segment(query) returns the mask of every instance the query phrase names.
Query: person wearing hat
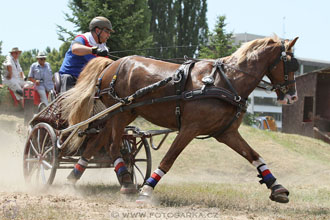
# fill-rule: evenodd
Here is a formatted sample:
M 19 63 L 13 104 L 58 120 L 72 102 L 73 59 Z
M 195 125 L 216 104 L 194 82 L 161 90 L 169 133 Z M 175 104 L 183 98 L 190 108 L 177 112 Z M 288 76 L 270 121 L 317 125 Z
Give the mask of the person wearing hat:
M 60 69 L 59 72 L 61 76 L 62 84 L 61 92 L 65 91 L 71 88 L 75 85 L 77 79 L 84 66 L 92 59 L 98 56 L 102 56 L 104 57 L 108 56 L 108 49 L 106 43 L 110 36 L 111 32 L 115 32 L 113 31 L 111 22 L 107 18 L 99 16 L 92 19 L 89 25 L 89 32 L 76 36 L 66 54 Z
M 40 100 L 47 105 L 48 105 L 48 101 L 46 93 L 53 89 L 54 85 L 53 80 L 53 76 L 50 64 L 46 61 L 46 54 L 43 52 L 39 52 L 37 56 L 36 55 L 37 61 L 38 62 L 33 63 L 30 68 L 30 70 L 28 75 L 28 79 L 34 83 L 38 92 L 40 96 Z
M 3 63 L 3 73 L 2 78 L 3 84 L 7 85 L 14 93 L 16 97 L 17 100 L 23 100 L 23 88 L 26 83 L 24 80 L 24 74 L 19 62 L 19 57 L 22 51 L 17 48 L 19 47 L 15 47 L 8 53 L 10 53 L 6 58 L 4 62 Z

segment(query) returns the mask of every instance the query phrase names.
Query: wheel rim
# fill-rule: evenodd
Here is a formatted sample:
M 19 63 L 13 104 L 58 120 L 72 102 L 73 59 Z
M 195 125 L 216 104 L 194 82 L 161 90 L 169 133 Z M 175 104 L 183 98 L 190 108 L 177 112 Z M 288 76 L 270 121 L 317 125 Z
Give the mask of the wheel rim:
M 138 138 L 134 139 L 124 139 L 123 142 L 123 148 L 127 151 L 124 157 L 127 165 L 128 171 L 130 172 L 133 182 L 137 187 L 138 188 L 142 187 L 146 180 L 149 178 L 151 170 L 151 158 L 150 149 L 147 141 L 143 138 Z
M 26 182 L 35 185 L 48 185 L 52 183 L 55 176 L 56 171 L 57 167 L 57 149 L 55 143 L 56 138 L 55 134 L 53 130 L 49 125 L 44 123 L 40 123 L 35 126 L 30 133 L 26 144 L 24 152 L 23 165 L 24 175 Z

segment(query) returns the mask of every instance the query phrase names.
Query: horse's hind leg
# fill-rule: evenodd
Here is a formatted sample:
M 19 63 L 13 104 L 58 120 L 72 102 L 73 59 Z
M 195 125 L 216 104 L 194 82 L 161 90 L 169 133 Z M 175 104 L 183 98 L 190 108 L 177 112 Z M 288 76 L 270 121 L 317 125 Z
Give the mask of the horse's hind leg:
M 117 115 L 111 121 L 111 137 L 112 141 L 110 147 L 109 153 L 113 161 L 115 172 L 117 176 L 118 180 L 121 185 L 121 189 L 120 192 L 124 194 L 129 194 L 137 192 L 137 188 L 133 183 L 131 175 L 128 170 L 125 163 L 120 151 L 122 144 L 122 135 L 123 137 L 125 127 L 137 117 L 129 113 Z
M 108 146 L 109 138 L 108 130 L 104 129 L 97 135 L 96 135 L 89 137 L 85 141 L 86 147 L 82 155 L 78 161 L 75 165 L 73 169 L 67 177 L 68 181 L 74 184 L 80 179 L 88 165 L 88 163 L 92 156 L 94 156 L 96 152 L 97 152 L 104 146 Z
M 265 183 L 266 185 L 271 191 L 270 199 L 277 202 L 283 203 L 287 203 L 289 200 L 288 196 L 289 194 L 288 190 L 281 185 L 277 183 L 276 179 L 270 171 L 267 166 L 265 162 L 258 153 L 253 150 L 241 136 L 236 130 L 232 132 L 226 133 L 218 138 L 216 138 L 219 142 L 223 142 L 245 158 L 253 165 L 256 167 L 259 175 L 257 176 L 261 178 L 260 183 Z
M 179 155 L 189 143 L 197 134 L 189 129 L 185 129 L 182 127 L 179 133 L 172 144 L 170 148 L 162 160 L 159 166 L 147 180 L 140 192 L 139 199 L 138 197 L 137 202 L 142 202 L 146 201 L 151 198 L 152 192 L 156 185 L 163 176 L 169 171 L 176 159 Z

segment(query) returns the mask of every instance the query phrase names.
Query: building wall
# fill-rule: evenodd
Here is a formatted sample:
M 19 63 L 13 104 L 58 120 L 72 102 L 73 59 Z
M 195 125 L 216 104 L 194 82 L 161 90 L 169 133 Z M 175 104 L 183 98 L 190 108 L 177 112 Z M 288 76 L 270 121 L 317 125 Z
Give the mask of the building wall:
M 328 120 L 330 120 L 330 73 L 319 73 L 317 77 L 316 102 L 316 109 L 315 114 L 316 112 L 316 116 L 319 116 Z
M 306 97 L 313 97 L 313 114 L 315 114 L 315 110 L 316 78 L 317 74 L 313 73 L 309 74 L 303 75 L 296 78 L 296 82 L 298 98 L 298 101 L 291 105 L 283 105 L 282 110 L 282 131 L 286 133 L 293 133 L 313 137 L 313 131 L 314 121 L 304 121 L 304 108 Z
M 275 104 L 271 106 L 267 104 L 254 103 L 254 98 L 270 97 L 276 100 L 277 98 L 276 93 L 269 93 L 264 91 L 257 88 L 257 89 L 253 91 L 249 97 L 251 101 L 247 111 L 253 114 L 276 116 L 275 120 L 278 127 L 281 131 L 282 125 L 282 121 L 288 120 L 287 118 L 283 119 L 282 114 L 282 107 Z M 330 67 L 330 62 L 326 61 L 311 59 L 301 58 L 297 58 L 300 65 L 299 70 L 294 74 L 297 76 L 303 75 L 305 73 L 325 68 Z M 236 45 L 256 39 L 264 38 L 265 36 L 258 35 L 246 33 L 235 33 L 233 39 Z M 314 126 L 309 123 L 304 123 L 301 127 L 297 128 L 301 133 L 307 134 L 312 128 Z M 309 93 L 303 88 L 298 88 L 298 96 L 306 92 L 305 96 L 309 96 Z M 303 119 L 303 112 L 299 115 L 292 115 L 292 117 L 299 119 L 301 122 Z M 300 109 L 303 109 L 305 107 L 303 105 L 304 101 L 300 99 L 299 101 L 302 101 L 301 105 L 302 105 Z M 317 87 L 315 79 L 313 88 Z M 314 97 L 315 92 L 311 91 Z M 314 99 L 314 107 L 315 105 L 315 97 Z M 312 135 L 312 131 L 308 136 Z M 322 100 L 316 100 L 322 102 Z M 295 133 L 294 131 L 289 133 Z M 310 81 L 306 83 L 311 83 Z M 296 122 L 294 120 L 292 123 Z M 283 131 L 287 128 L 283 128 L 285 129 Z

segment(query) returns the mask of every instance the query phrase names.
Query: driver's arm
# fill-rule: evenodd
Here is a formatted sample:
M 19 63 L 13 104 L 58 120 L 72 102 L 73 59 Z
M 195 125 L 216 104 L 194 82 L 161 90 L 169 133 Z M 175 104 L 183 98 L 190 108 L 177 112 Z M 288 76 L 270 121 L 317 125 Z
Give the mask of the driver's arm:
M 92 54 L 92 48 L 78 43 L 74 43 L 72 46 L 72 53 L 78 56 L 83 56 L 88 54 Z

